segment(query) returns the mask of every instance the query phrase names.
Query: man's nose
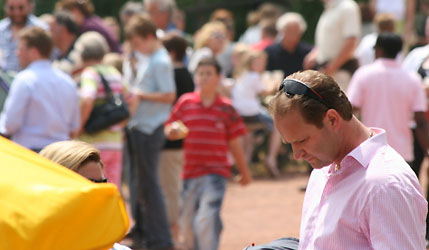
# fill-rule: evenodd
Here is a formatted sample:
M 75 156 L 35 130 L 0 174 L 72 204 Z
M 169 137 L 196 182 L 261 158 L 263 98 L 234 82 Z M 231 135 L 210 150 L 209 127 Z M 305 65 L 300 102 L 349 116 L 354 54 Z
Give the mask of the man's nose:
M 297 146 L 292 144 L 292 148 L 294 156 L 295 159 L 298 160 L 302 158 L 305 154 L 305 151 L 301 148 Z

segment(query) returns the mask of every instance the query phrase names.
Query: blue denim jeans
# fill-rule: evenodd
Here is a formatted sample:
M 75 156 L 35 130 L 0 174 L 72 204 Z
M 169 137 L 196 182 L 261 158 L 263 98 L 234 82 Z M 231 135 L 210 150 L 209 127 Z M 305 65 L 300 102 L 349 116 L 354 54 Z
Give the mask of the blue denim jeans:
M 145 247 L 149 249 L 162 249 L 173 245 L 167 220 L 165 204 L 159 182 L 158 168 L 160 153 L 165 141 L 162 125 L 149 135 L 144 133 L 136 129 L 131 129 L 129 136 L 132 155 L 131 162 L 130 191 L 132 203 L 132 210 L 135 223 L 133 235 L 134 245 Z
M 196 250 L 217 250 L 218 248 L 220 235 L 222 228 L 222 222 L 220 216 L 221 207 L 224 196 L 227 181 L 225 177 L 213 174 L 203 176 L 184 180 L 182 193 L 183 205 L 179 222 L 180 227 L 183 234 L 184 242 L 186 248 Z

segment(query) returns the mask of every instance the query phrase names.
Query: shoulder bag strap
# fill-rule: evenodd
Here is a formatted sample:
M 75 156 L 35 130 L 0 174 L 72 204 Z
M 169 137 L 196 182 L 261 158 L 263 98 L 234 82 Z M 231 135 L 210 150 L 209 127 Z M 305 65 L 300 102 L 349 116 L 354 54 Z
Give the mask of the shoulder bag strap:
M 106 96 L 113 96 L 113 93 L 109 85 L 109 84 L 101 72 L 98 67 L 93 67 L 97 70 L 96 71 L 100 77 L 103 85 L 106 92 Z

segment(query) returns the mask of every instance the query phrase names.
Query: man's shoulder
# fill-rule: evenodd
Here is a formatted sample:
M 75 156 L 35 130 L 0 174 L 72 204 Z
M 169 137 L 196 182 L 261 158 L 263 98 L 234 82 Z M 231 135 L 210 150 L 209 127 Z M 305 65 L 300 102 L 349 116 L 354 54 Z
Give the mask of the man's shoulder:
M 416 178 L 413 172 L 410 167 L 404 159 L 391 147 L 391 146 L 387 145 L 381 148 L 375 153 L 373 157 L 369 163 L 366 171 L 365 180 L 366 184 L 375 187 L 380 187 L 385 185 L 389 183 L 393 184 L 399 182 L 401 183 L 410 179 Z
M 338 4 L 339 8 L 344 9 L 350 9 L 359 11 L 359 6 L 355 1 L 351 0 L 343 0 Z
M 282 49 L 280 43 L 276 42 L 277 43 L 274 43 L 270 45 L 265 48 L 265 51 L 270 54 L 279 52 Z
M 33 15 L 29 15 L 28 17 L 29 23 L 31 26 L 35 26 L 40 27 L 47 30 L 48 29 L 49 29 L 48 23 L 47 25 L 44 21 L 43 21 L 37 17 Z
M 5 18 L 1 20 L 0 21 L 0 31 L 3 31 L 9 29 L 9 27 L 11 23 L 9 18 Z

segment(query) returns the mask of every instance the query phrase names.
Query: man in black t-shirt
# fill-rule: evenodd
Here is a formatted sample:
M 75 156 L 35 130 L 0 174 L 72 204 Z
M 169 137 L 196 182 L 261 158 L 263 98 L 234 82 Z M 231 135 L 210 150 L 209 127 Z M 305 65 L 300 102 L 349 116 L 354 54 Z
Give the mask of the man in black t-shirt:
M 265 50 L 268 55 L 267 71 L 282 70 L 285 77 L 297 71 L 303 70 L 303 62 L 306 55 L 311 51 L 312 47 L 309 45 L 301 41 L 302 34 L 305 32 L 307 25 L 301 14 L 289 12 L 281 16 L 278 20 L 276 25 L 279 33 L 282 37 L 281 41 L 269 46 Z

